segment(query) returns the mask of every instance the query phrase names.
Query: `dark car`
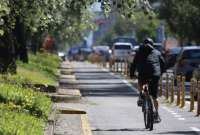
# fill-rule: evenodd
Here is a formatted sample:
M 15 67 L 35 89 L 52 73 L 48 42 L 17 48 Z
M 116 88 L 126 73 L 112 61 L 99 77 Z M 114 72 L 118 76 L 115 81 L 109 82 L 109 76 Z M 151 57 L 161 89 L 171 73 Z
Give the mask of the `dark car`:
M 165 49 L 162 43 L 154 43 L 154 48 L 161 52 L 163 55 L 165 50 Z
M 169 68 L 173 67 L 175 65 L 177 58 L 177 57 L 180 53 L 181 51 L 181 47 L 175 47 L 168 49 L 167 53 L 165 53 L 166 68 L 168 69 Z
M 186 81 L 190 81 L 191 78 L 193 74 L 193 72 L 197 67 L 198 69 L 198 67 L 200 63 L 200 46 L 191 46 L 187 47 L 183 47 L 181 50 L 180 54 L 177 59 L 177 62 L 176 62 L 174 70 L 176 76 L 177 75 L 184 75 L 186 77 Z

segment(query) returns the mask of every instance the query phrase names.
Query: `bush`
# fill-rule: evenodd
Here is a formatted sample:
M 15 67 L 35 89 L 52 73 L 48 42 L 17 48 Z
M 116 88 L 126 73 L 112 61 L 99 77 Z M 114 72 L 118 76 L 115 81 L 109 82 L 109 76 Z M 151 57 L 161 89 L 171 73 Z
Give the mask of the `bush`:
M 7 105 L 0 104 L 0 135 L 43 135 L 44 131 L 44 128 L 45 124 L 43 120 L 30 115 L 25 113 L 21 113 L 12 111 L 8 108 L 7 109 Z
M 26 84 L 46 84 L 55 85 L 57 78 L 57 69 L 59 65 L 60 61 L 59 57 L 50 54 L 46 54 L 30 55 L 30 60 L 29 64 L 26 64 L 19 62 L 18 63 L 17 75 L 11 75 L 9 74 L 0 76 L 0 135 L 43 135 L 45 123 L 51 111 L 51 107 L 52 103 L 50 99 L 41 92 L 37 92 L 32 89 L 23 87 L 25 83 Z
M 12 110 L 16 110 L 20 111 L 27 112 L 35 116 L 40 117 L 46 120 L 51 110 L 51 100 L 40 92 L 36 92 L 31 89 L 27 89 L 20 87 L 22 86 L 6 84 L 2 83 L 4 84 L 0 84 L 0 101 L 1 103 L 8 104 L 10 109 Z
M 52 79 L 56 80 L 58 75 L 57 69 L 60 63 L 61 59 L 56 55 L 49 54 L 47 53 L 39 53 L 36 55 L 29 55 L 29 63 L 27 64 L 20 62 L 18 62 L 18 65 L 21 67 L 28 69 L 32 71 L 42 72 L 44 74 L 48 77 L 52 78 Z

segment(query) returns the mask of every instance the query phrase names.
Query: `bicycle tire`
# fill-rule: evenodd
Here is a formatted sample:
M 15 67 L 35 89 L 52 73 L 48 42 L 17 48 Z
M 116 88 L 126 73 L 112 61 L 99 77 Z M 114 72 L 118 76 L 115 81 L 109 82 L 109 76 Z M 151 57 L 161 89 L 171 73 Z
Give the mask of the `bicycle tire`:
M 144 121 L 145 127 L 147 130 L 149 128 L 148 119 L 148 111 L 147 107 L 148 109 L 147 102 L 145 99 L 143 105 L 142 111 L 143 110 L 144 117 Z
M 154 118 L 153 104 L 153 102 L 151 98 L 149 98 L 149 129 L 150 131 L 153 130 Z
M 145 128 L 151 130 L 149 131 L 153 130 L 153 120 L 154 122 L 153 115 L 153 107 L 151 99 L 147 98 L 149 99 L 145 99 L 144 102 L 143 106 L 144 120 Z

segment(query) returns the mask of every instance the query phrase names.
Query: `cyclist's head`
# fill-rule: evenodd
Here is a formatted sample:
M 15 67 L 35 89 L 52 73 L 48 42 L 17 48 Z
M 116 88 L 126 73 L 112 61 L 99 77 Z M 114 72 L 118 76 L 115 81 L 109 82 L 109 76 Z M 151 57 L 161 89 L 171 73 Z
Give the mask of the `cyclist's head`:
M 148 38 L 145 39 L 143 43 L 145 44 L 143 45 L 147 44 L 150 44 L 152 47 L 154 43 L 152 39 L 148 37 Z

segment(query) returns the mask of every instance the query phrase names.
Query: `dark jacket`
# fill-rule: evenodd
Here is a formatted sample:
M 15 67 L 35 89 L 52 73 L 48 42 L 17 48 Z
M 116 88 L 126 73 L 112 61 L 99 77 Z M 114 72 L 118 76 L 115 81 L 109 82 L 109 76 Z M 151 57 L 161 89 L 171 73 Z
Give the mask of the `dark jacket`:
M 153 48 L 153 47 L 146 46 L 142 45 L 144 46 L 140 46 L 138 52 L 137 50 L 136 55 L 134 59 L 132 65 L 131 63 L 130 76 L 133 77 L 136 69 L 138 72 L 138 77 L 147 78 L 149 78 L 153 76 L 160 76 L 164 70 L 164 66 L 165 64 L 164 59 L 159 51 Z

